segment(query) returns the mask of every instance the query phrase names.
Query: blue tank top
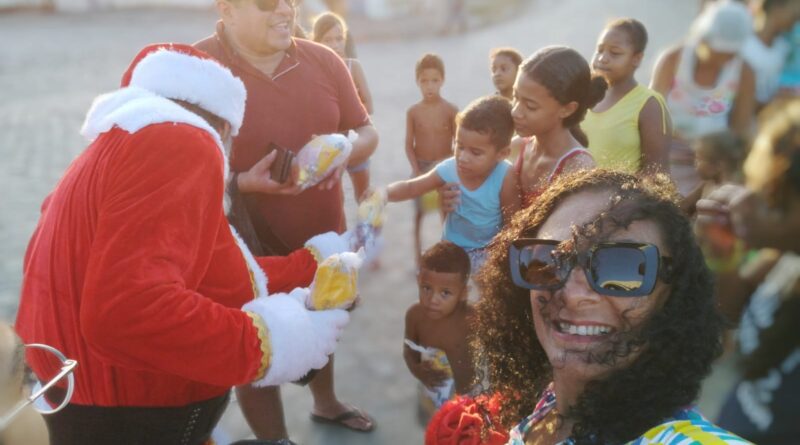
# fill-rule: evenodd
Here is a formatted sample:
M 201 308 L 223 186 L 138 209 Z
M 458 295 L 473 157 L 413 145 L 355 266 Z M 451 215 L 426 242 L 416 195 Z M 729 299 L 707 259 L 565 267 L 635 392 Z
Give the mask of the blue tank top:
M 485 247 L 500 230 L 502 222 L 500 195 L 504 179 L 511 166 L 509 162 L 504 160 L 498 163 L 484 182 L 476 190 L 470 190 L 463 186 L 458 176 L 455 158 L 451 157 L 436 165 L 435 170 L 442 180 L 446 182 L 458 182 L 461 194 L 461 202 L 456 210 L 448 214 L 445 223 L 443 239 L 450 241 L 466 250 L 480 249 Z

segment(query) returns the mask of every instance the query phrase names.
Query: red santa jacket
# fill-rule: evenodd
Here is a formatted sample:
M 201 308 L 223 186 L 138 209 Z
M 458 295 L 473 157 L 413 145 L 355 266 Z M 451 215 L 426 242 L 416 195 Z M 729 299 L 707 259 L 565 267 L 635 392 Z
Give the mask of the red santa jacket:
M 23 341 L 51 344 L 79 362 L 73 404 L 108 406 L 177 406 L 217 396 L 234 386 L 255 380 L 270 345 L 261 344 L 253 319 L 239 308 L 257 293 L 265 293 L 263 280 L 254 279 L 261 271 L 251 271 L 225 218 L 223 207 L 225 162 L 218 136 L 193 114 L 167 113 L 153 105 L 121 117 L 107 110 L 96 140 L 74 161 L 43 205 L 41 217 L 25 256 L 23 286 L 16 328 Z M 309 251 L 299 250 L 287 257 L 257 259 L 269 279 L 269 293 L 309 285 L 317 265 Z

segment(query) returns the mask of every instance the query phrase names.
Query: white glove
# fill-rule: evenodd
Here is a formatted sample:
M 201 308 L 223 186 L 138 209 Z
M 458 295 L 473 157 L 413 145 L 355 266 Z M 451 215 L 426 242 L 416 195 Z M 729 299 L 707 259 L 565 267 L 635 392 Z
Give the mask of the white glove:
M 331 231 L 317 235 L 311 238 L 305 243 L 305 247 L 311 250 L 319 253 L 318 263 L 333 255 L 349 251 L 351 251 L 350 240 L 352 233 L 349 231 L 341 235 Z
M 244 305 L 242 309 L 259 315 L 266 324 L 270 341 L 271 351 L 270 365 L 264 378 L 254 382 L 255 386 L 274 386 L 298 380 L 312 369 L 319 369 L 325 366 L 335 349 L 337 342 L 349 320 L 349 314 L 343 310 L 310 311 L 306 309 L 305 302 L 310 291 L 305 288 L 297 288 L 290 293 L 258 298 Z

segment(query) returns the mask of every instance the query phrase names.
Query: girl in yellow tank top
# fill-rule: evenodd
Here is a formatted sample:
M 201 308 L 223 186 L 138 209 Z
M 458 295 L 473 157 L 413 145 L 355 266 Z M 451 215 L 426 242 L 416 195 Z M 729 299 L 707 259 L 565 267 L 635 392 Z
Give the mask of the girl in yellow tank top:
M 657 169 L 668 173 L 668 147 L 671 133 L 669 115 L 662 95 L 636 82 L 634 74 L 641 62 L 647 41 L 647 34 L 643 24 L 633 19 L 618 19 L 607 26 L 601 34 L 592 61 L 593 70 L 607 80 L 609 87 L 603 100 L 589 112 L 581 125 L 589 140 L 589 149 L 599 167 L 626 171 L 632 173 L 642 170 Z

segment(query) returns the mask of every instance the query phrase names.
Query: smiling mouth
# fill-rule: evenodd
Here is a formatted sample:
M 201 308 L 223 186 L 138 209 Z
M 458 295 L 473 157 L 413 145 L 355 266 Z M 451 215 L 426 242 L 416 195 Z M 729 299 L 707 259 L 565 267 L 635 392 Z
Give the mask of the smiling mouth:
M 613 328 L 603 325 L 575 325 L 563 321 L 553 322 L 557 331 L 564 334 L 581 336 L 586 337 L 602 337 L 611 334 L 614 330 Z

